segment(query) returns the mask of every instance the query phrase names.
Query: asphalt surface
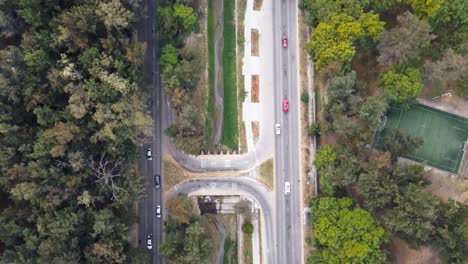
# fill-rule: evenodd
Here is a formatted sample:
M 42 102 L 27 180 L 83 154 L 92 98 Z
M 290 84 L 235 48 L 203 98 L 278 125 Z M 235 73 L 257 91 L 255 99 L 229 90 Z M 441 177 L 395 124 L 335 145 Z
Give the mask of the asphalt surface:
M 178 185 L 165 194 L 167 199 L 171 199 L 174 195 L 181 194 L 185 194 L 189 196 L 210 195 L 241 195 L 248 196 L 255 200 L 257 204 L 259 204 L 261 208 L 262 220 L 262 249 L 265 253 L 266 259 L 264 263 L 272 264 L 277 263 L 282 264 L 288 262 L 277 262 L 275 257 L 274 222 L 274 210 L 272 207 L 270 202 L 274 199 L 272 192 L 266 189 L 264 185 L 250 178 L 242 177 L 238 177 L 236 178 L 225 178 L 219 179 L 209 178 L 201 179 L 201 178 L 189 180 Z
M 226 179 L 203 179 L 191 180 L 178 186 L 167 194 L 166 199 L 178 193 L 193 195 L 215 194 L 220 195 L 247 195 L 255 199 L 262 209 L 262 250 L 266 256 L 266 263 L 302 263 L 301 205 L 299 163 L 299 102 L 297 75 L 297 62 L 296 15 L 297 1 L 273 1 L 274 44 L 275 70 L 275 102 L 274 113 L 276 122 L 282 125 L 282 133 L 274 139 L 275 144 L 261 138 L 255 150 L 244 155 L 208 157 L 196 157 L 179 152 L 169 139 L 169 150 L 176 161 L 188 170 L 195 172 L 220 171 L 247 171 L 253 169 L 269 158 L 274 150 L 275 156 L 275 193 L 270 192 L 261 184 L 251 179 L 240 178 Z M 145 0 L 141 3 L 145 6 L 147 15 L 139 31 L 139 40 L 147 43 L 144 66 L 146 83 L 151 87 L 153 94 L 149 104 L 154 122 L 154 129 L 151 143 L 141 149 L 141 156 L 146 157 L 146 147 L 151 146 L 154 158 L 150 161 L 142 158 L 139 163 L 139 172 L 148 177 L 147 198 L 139 204 L 140 223 L 139 230 L 140 248 L 146 248 L 146 234 L 153 234 L 152 263 L 165 263 L 156 250 L 162 241 L 162 221 L 155 217 L 155 206 L 161 204 L 164 211 L 161 189 L 154 189 L 153 175 L 157 174 L 161 175 L 161 181 L 165 181 L 162 172 L 162 135 L 163 112 L 168 125 L 172 123 L 172 110 L 166 97 L 163 93 L 159 72 L 158 58 L 157 37 L 154 33 L 154 12 L 159 0 Z M 290 106 L 289 113 L 282 113 L 281 103 L 283 99 L 288 99 Z M 288 36 L 289 46 L 286 50 L 281 47 L 281 37 L 284 32 Z M 284 184 L 287 180 L 291 183 L 291 192 L 288 196 L 284 194 Z
M 300 171 L 299 165 L 300 149 L 299 140 L 300 136 L 299 129 L 299 105 L 297 57 L 297 20 L 296 15 L 297 1 L 275 1 L 273 6 L 274 42 L 279 43 L 275 47 L 275 89 L 275 99 L 278 105 L 275 110 L 275 118 L 277 123 L 281 124 L 282 130 L 281 135 L 276 137 L 275 164 L 276 219 L 277 263 L 303 263 L 302 251 L 301 194 Z M 289 113 L 284 113 L 282 109 L 282 102 L 285 98 L 289 101 Z M 282 48 L 281 42 L 283 33 L 288 37 L 288 48 Z M 285 182 L 290 182 L 290 194 L 285 194 Z
M 159 0 L 144 0 L 142 3 L 144 10 L 144 16 L 138 31 L 139 35 L 139 41 L 146 42 L 147 46 L 144 61 L 144 82 L 149 88 L 152 93 L 152 96 L 148 103 L 148 107 L 151 111 L 153 119 L 153 135 L 151 141 L 140 150 L 141 158 L 138 165 L 140 175 L 144 175 L 147 179 L 146 198 L 138 204 L 138 211 L 140 218 L 138 231 L 139 247 L 146 249 L 146 236 L 152 233 L 153 241 L 153 248 L 151 251 L 152 263 L 163 263 L 163 259 L 159 254 L 157 250 L 162 241 L 162 220 L 155 217 L 155 211 L 156 205 L 162 205 L 162 193 L 161 188 L 155 188 L 154 179 L 155 174 L 161 175 L 161 187 L 163 182 L 162 167 L 162 126 L 161 83 L 159 71 L 158 56 L 158 38 L 155 32 L 155 10 Z M 149 146 L 152 150 L 152 160 L 146 159 L 146 151 Z

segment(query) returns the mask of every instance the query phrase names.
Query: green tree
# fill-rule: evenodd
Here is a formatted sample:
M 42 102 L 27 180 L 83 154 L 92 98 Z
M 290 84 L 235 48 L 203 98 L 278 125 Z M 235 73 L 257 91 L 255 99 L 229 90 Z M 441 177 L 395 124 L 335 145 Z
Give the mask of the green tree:
M 174 261 L 176 263 L 188 264 L 195 263 L 207 263 L 209 254 L 211 252 L 212 242 L 206 235 L 203 227 L 198 219 L 194 219 L 189 225 L 183 225 L 171 219 L 164 223 L 164 228 L 166 236 L 166 242 L 160 246 L 159 250 L 162 255 L 167 257 L 170 261 Z
M 445 87 L 450 83 L 454 84 L 456 85 L 464 76 L 468 76 L 468 56 L 455 53 L 452 49 L 448 49 L 444 55 L 440 60 L 434 62 L 430 61 L 426 62 L 424 66 L 425 73 L 424 74 L 426 79 L 436 83 L 438 82 Z
M 421 81 L 421 75 L 419 70 L 415 68 L 405 68 L 401 70 L 397 70 L 393 69 L 385 72 L 380 76 L 379 84 L 381 88 L 383 88 L 385 97 L 389 103 L 395 103 L 400 105 L 406 108 L 410 106 L 421 93 L 423 88 L 423 85 Z
M 424 20 L 420 20 L 408 11 L 397 17 L 399 26 L 383 32 L 378 48 L 380 54 L 377 59 L 380 65 L 386 67 L 390 67 L 397 64 L 402 64 L 406 62 L 410 59 L 419 57 L 423 49 L 429 46 L 431 41 L 437 36 L 431 34 L 431 27 L 428 22 Z
M 353 42 L 362 35 L 362 29 L 359 23 L 350 16 L 343 14 L 332 17 L 329 21 L 320 23 L 316 28 L 310 42 L 306 44 L 307 51 L 311 54 L 314 59 L 315 65 L 318 70 L 330 63 L 335 61 L 342 62 L 350 62 L 355 53 L 355 49 Z
M 423 144 L 423 140 L 419 138 L 413 136 L 400 130 L 394 130 L 388 135 L 384 137 L 381 146 L 382 150 L 387 151 L 391 154 L 391 162 L 396 163 L 398 157 L 408 154 L 419 147 Z
M 331 145 L 325 144 L 320 147 L 317 152 L 315 158 L 313 162 L 314 166 L 316 166 L 317 170 L 319 171 L 324 168 L 328 166 L 333 166 L 336 160 L 337 155 L 335 151 Z
M 120 30 L 127 29 L 132 22 L 134 14 L 129 10 L 125 7 L 121 0 L 112 0 L 108 2 L 100 2 L 95 12 L 100 16 L 104 23 L 108 31 L 109 30 L 115 29 Z
M 183 27 L 185 31 L 191 31 L 195 25 L 198 19 L 195 13 L 194 12 L 192 7 L 186 6 L 182 4 L 178 4 L 173 5 L 174 15 L 179 22 Z
M 374 130 L 378 129 L 380 125 L 381 121 L 381 117 L 387 106 L 386 102 L 384 100 L 374 97 L 368 97 L 362 106 L 359 112 L 360 117 L 368 124 L 368 126 Z
M 193 215 L 193 208 L 192 201 L 189 197 L 182 195 L 177 195 L 168 201 L 168 207 L 171 213 L 170 217 L 172 218 L 179 223 L 183 224 L 187 224 L 190 222 L 191 218 Z
M 390 10 L 396 9 L 402 2 L 405 2 L 402 0 L 369 0 L 369 1 L 368 5 L 370 9 L 380 13 L 383 12 Z
M 421 16 L 426 16 L 431 17 L 435 16 L 440 9 L 445 0 L 412 0 L 411 2 L 411 6 L 415 12 L 417 14 Z
M 335 0 L 331 1 L 323 0 L 304 0 L 300 5 L 301 9 L 306 9 L 309 13 L 309 21 L 311 25 L 315 27 L 321 22 L 326 21 L 332 17 L 339 14 L 345 14 L 353 17 L 356 19 L 360 16 L 364 7 L 364 1 L 356 0 L 347 1 L 343 0 Z
M 316 249 L 312 254 L 309 263 L 386 263 L 386 255 L 381 249 L 381 245 L 385 240 L 384 229 L 378 225 L 369 212 L 366 211 L 355 205 L 351 199 L 346 198 L 340 199 L 328 197 L 326 198 L 317 198 L 311 201 L 313 233 Z
M 162 48 L 160 61 L 161 67 L 163 71 L 167 71 L 169 67 L 174 67 L 179 63 L 178 56 L 178 51 L 173 45 L 169 44 L 167 44 Z

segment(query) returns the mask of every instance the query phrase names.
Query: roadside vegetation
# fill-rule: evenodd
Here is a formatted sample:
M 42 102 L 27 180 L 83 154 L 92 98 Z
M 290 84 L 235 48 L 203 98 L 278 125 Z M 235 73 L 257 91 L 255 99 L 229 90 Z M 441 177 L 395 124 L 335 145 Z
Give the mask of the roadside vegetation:
M 205 148 L 209 138 L 210 129 L 206 128 L 207 120 L 211 118 L 207 104 L 208 93 L 205 75 L 207 53 L 204 39 L 196 34 L 200 29 L 200 19 L 203 15 L 201 11 L 202 7 L 198 6 L 199 2 L 192 2 L 188 4 L 183 4 L 178 1 L 167 1 L 158 7 L 156 11 L 158 33 L 160 37 L 161 56 L 160 63 L 162 71 L 162 80 L 175 113 L 174 124 L 166 130 L 166 134 L 174 139 L 177 148 L 189 153 L 198 154 Z
M 235 11 L 235 1 L 224 1 L 224 17 L 223 21 L 224 25 L 223 72 L 224 94 L 224 111 L 223 130 L 221 139 L 221 143 L 234 150 L 238 150 L 238 99 L 236 64 L 236 34 Z
M 2 62 L 0 71 L 0 197 L 4 197 L 0 211 L 0 263 L 141 263 L 149 258 L 147 251 L 130 249 L 130 227 L 137 221 L 133 204 L 144 196 L 145 179 L 138 175 L 134 165 L 139 157 L 137 148 L 151 136 L 151 116 L 146 115 L 142 65 L 145 47 L 132 36 L 140 10 L 138 1 L 128 0 L 106 1 L 0 1 L 0 57 Z
M 214 104 L 214 98 L 215 64 L 215 48 L 214 44 L 215 40 L 215 23 L 213 1 L 215 0 L 208 0 L 208 13 L 207 17 L 208 19 L 207 23 L 208 45 L 208 80 L 209 88 L 207 109 L 206 128 L 206 132 L 205 138 L 207 146 L 213 142 L 211 142 L 213 135 L 213 130 Z
M 203 216 L 201 217 L 194 212 L 192 201 L 189 197 L 181 195 L 177 195 L 167 202 L 170 213 L 164 224 L 165 243 L 161 245 L 159 249 L 161 254 L 166 257 L 167 257 L 170 262 L 183 264 L 200 263 L 208 263 L 211 253 L 214 248 L 212 239 L 208 236 L 203 223 Z
M 463 0 L 445 1 L 394 0 L 386 1 L 353 1 L 344 5 L 342 1 L 306 0 L 299 6 L 308 12 L 310 25 L 314 28 L 312 39 L 306 46 L 314 61 L 319 78 L 321 110 L 318 126 L 310 130 L 310 135 L 319 135 L 321 143 L 314 162 L 319 174 L 320 196 L 312 201 L 313 242 L 316 249 L 309 258 L 308 263 L 386 263 L 387 236 L 399 238 L 414 248 L 430 245 L 446 263 L 465 263 L 468 257 L 465 249 L 468 238 L 464 222 L 468 212 L 467 205 L 453 201 L 444 202 L 424 189 L 430 183 L 424 176 L 424 165 L 404 165 L 397 162 L 398 157 L 415 149 L 421 144 L 420 140 L 398 131 L 381 142 L 379 150 L 375 148 L 375 132 L 381 127 L 381 116 L 389 104 L 407 107 L 414 103 L 424 90 L 439 86 L 441 93 L 448 90 L 461 96 L 466 96 L 468 29 L 466 25 L 466 5 Z M 336 231 L 335 225 L 324 225 L 324 223 L 338 223 L 338 227 L 354 226 L 353 219 L 360 219 L 359 225 L 368 235 L 364 240 L 361 232 Z M 341 255 L 350 244 L 360 245 L 352 251 L 359 255 Z M 332 229 L 333 233 L 344 237 L 329 237 Z M 329 210 L 337 210 L 337 214 L 329 214 Z M 355 201 L 344 197 L 356 197 Z

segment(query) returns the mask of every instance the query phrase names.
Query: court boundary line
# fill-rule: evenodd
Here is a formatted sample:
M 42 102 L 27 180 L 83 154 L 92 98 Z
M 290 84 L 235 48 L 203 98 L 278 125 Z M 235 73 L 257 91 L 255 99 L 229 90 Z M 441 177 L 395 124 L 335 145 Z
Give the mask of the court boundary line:
M 442 167 L 444 167 L 450 169 L 450 171 L 456 171 L 456 168 L 448 167 L 450 166 L 443 165 L 439 163 L 430 161 L 422 158 L 419 158 L 413 155 L 409 154 L 405 154 L 404 157 L 407 156 L 407 157 L 411 157 L 411 159 L 422 162 L 425 162 L 430 165 L 432 162 L 432 164 L 436 164 Z M 455 167 L 457 167 L 456 164 Z
M 435 111 L 433 110 L 428 109 L 425 107 L 421 107 L 417 105 L 415 105 L 411 107 L 419 109 L 429 112 L 450 118 L 454 120 L 456 120 L 462 123 L 468 123 L 468 121 L 464 120 L 463 119 L 465 118 L 459 117 L 455 118 L 452 114 L 444 112 L 440 110 Z
M 458 174 L 463 160 L 463 156 L 464 152 L 463 147 L 465 143 L 462 144 L 462 149 L 458 151 L 457 160 L 446 159 L 455 165 L 449 166 L 441 164 L 437 162 L 431 161 L 409 154 L 402 155 L 403 157 L 407 157 L 418 162 L 423 162 L 429 165 L 434 164 L 436 168 L 439 166 L 449 171 L 449 172 Z M 411 107 L 419 110 L 424 111 L 437 116 L 444 118 L 448 118 L 460 124 L 465 125 L 468 123 L 467 119 L 463 117 L 454 115 L 448 112 L 437 109 L 432 110 L 432 108 L 428 106 L 419 103 L 411 106 Z M 404 110 L 390 105 L 389 110 L 395 110 L 400 112 L 398 119 L 397 125 L 393 128 L 387 127 L 387 121 L 384 127 L 383 125 L 382 131 L 386 129 L 386 128 L 390 128 L 391 130 L 400 129 L 402 114 Z M 452 128 L 468 132 L 468 130 L 460 127 L 454 127 L 452 124 Z M 380 145 L 380 140 L 383 138 L 379 135 L 378 141 L 377 145 Z M 389 113 L 386 110 L 385 115 L 387 119 L 389 114 Z

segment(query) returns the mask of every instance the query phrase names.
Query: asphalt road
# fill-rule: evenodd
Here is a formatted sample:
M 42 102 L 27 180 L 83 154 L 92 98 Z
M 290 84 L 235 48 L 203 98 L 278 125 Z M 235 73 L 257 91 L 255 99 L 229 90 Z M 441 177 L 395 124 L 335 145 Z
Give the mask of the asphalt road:
M 300 156 L 299 109 L 300 105 L 298 89 L 297 48 L 297 19 L 296 15 L 297 1 L 281 1 L 275 1 L 273 6 L 274 42 L 278 43 L 275 47 L 275 99 L 278 105 L 275 110 L 275 119 L 282 127 L 281 135 L 277 136 L 275 144 L 275 177 L 276 207 L 277 263 L 303 263 L 302 251 L 301 194 L 300 171 L 299 164 Z M 282 102 L 285 98 L 289 101 L 289 113 L 282 112 Z M 281 45 L 282 33 L 288 37 L 288 47 L 283 49 Z M 291 194 L 285 194 L 285 182 L 290 182 Z
M 140 175 L 145 175 L 147 179 L 146 197 L 144 201 L 140 202 L 138 206 L 138 212 L 140 217 L 138 234 L 140 247 L 146 249 L 146 237 L 149 233 L 153 235 L 152 263 L 163 263 L 163 259 L 156 250 L 162 241 L 162 220 L 155 217 L 155 211 L 156 205 L 162 205 L 162 192 L 160 188 L 156 189 L 154 183 L 154 175 L 161 175 L 161 186 L 163 181 L 162 168 L 162 127 L 161 82 L 159 72 L 158 55 L 158 37 L 155 33 L 155 10 L 159 0 L 144 0 L 142 3 L 144 10 L 144 15 L 139 28 L 139 41 L 146 42 L 147 46 L 144 61 L 144 81 L 152 93 L 152 98 L 147 102 L 153 118 L 153 135 L 151 141 L 140 150 L 141 158 L 139 162 L 139 171 Z M 152 150 L 152 160 L 146 160 L 146 150 L 150 146 Z
M 273 193 L 266 189 L 264 185 L 250 178 L 242 177 L 238 177 L 236 178 L 228 178 L 216 179 L 212 178 L 200 179 L 202 178 L 188 180 L 172 189 L 166 194 L 166 198 L 169 199 L 175 195 L 180 194 L 185 194 L 190 196 L 209 195 L 241 195 L 248 196 L 255 200 L 260 205 L 262 217 L 261 221 L 262 223 L 262 249 L 265 253 L 266 259 L 264 263 L 272 264 L 277 263 L 282 264 L 287 262 L 277 262 L 275 256 L 276 252 L 274 238 L 274 210 L 270 203 L 273 199 Z
M 275 144 L 261 139 L 255 151 L 243 155 L 202 158 L 190 156 L 178 151 L 170 141 L 170 150 L 177 161 L 187 169 L 195 172 L 218 171 L 243 171 L 253 169 L 271 156 L 275 146 L 275 197 L 256 181 L 244 179 L 206 179 L 194 180 L 184 183 L 168 194 L 167 199 L 175 193 L 202 194 L 217 192 L 221 195 L 240 193 L 251 196 L 258 202 L 262 209 L 264 236 L 262 246 L 266 256 L 266 263 L 302 263 L 301 204 L 299 164 L 299 103 L 296 56 L 297 58 L 296 19 L 297 1 L 274 1 L 273 14 L 275 52 L 275 120 L 282 125 L 282 135 L 275 138 Z M 171 123 L 171 109 L 163 94 L 159 72 L 157 48 L 157 37 L 154 33 L 154 11 L 158 0 L 143 0 L 147 15 L 139 33 L 140 41 L 148 42 L 144 65 L 146 82 L 153 90 L 153 96 L 150 105 L 154 122 L 153 140 L 148 145 L 153 149 L 153 161 L 142 159 L 139 163 L 139 173 L 148 176 L 147 197 L 139 206 L 140 219 L 139 230 L 140 247 L 146 248 L 145 237 L 152 232 L 155 250 L 162 241 L 162 221 L 155 218 L 155 206 L 162 203 L 161 190 L 154 188 L 153 175 L 159 174 L 163 182 L 162 167 L 162 104 L 167 112 L 168 123 Z M 288 99 L 290 103 L 290 113 L 283 113 L 281 109 L 282 99 Z M 286 49 L 281 48 L 281 37 L 284 31 L 288 37 L 290 46 Z M 160 255 L 153 249 L 152 263 L 164 263 Z M 291 184 L 291 195 L 284 195 L 284 184 L 288 180 Z M 147 145 L 141 151 L 141 155 L 144 159 Z

